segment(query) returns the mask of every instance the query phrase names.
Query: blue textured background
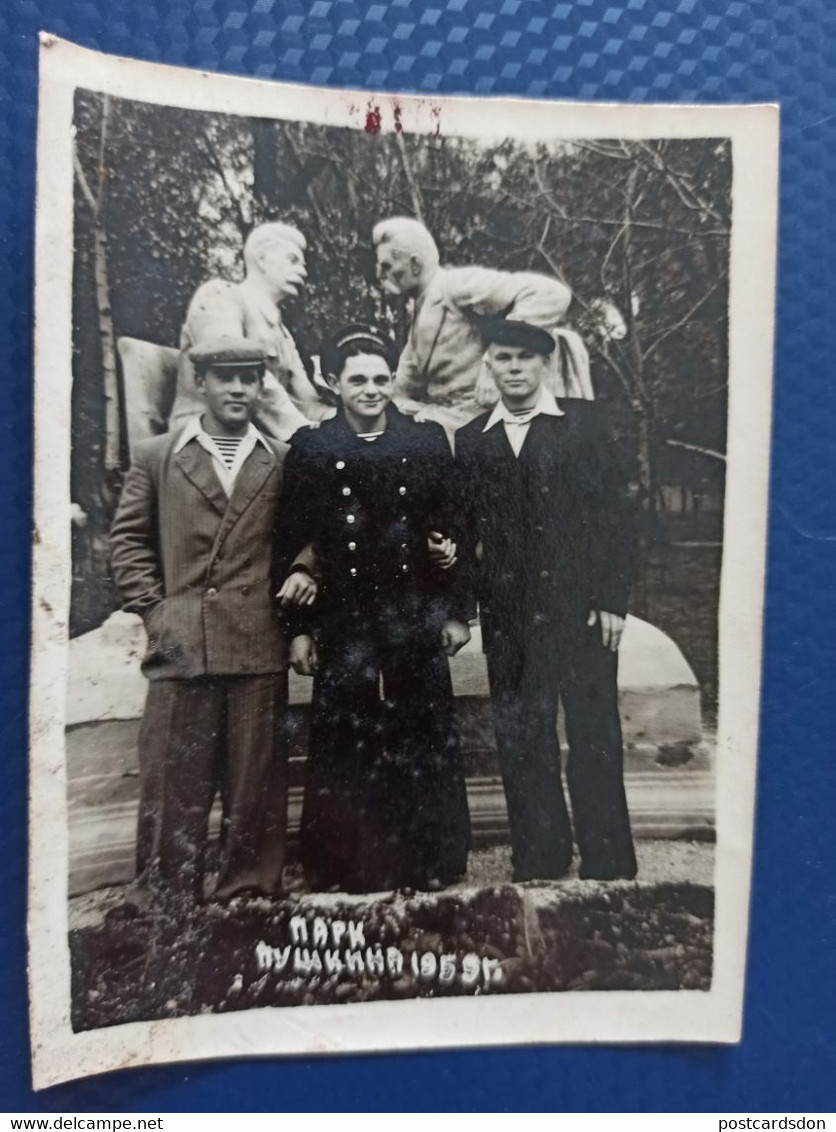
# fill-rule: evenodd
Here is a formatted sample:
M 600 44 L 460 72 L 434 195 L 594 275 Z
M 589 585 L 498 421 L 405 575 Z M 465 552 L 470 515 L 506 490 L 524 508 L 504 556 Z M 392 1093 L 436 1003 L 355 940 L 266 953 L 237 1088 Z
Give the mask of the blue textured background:
M 836 374 L 834 365 L 836 241 L 836 7 L 816 0 L 737 2 L 698 0 L 574 0 L 396 0 L 392 3 L 252 0 L 3 0 L 0 7 L 0 311 L 4 400 L 0 438 L 0 570 L 4 640 L 0 656 L 0 721 L 5 774 L 0 809 L 0 1003 L 0 1110 L 459 1110 L 820 1110 L 834 1107 L 836 984 L 834 976 L 834 738 L 828 709 L 836 699 L 834 652 L 836 633 Z M 31 489 L 31 316 L 37 39 L 39 28 L 104 51 L 261 77 L 388 90 L 494 93 L 560 98 L 692 101 L 781 101 L 783 112 L 779 318 L 760 788 L 744 1043 L 737 1048 L 558 1048 L 210 1064 L 125 1072 L 31 1094 L 24 974 L 26 673 Z

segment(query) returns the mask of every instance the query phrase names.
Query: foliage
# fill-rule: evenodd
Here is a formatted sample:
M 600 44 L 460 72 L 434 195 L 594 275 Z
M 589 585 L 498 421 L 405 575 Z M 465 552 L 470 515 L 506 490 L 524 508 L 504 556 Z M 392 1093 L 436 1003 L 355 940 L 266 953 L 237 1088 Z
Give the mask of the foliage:
M 73 497 L 89 518 L 75 559 L 79 586 L 89 572 L 106 573 L 104 539 L 114 500 L 106 475 L 105 340 L 127 335 L 176 346 L 186 307 L 197 285 L 212 275 L 241 278 L 243 240 L 254 225 L 270 218 L 296 223 L 308 238 L 308 283 L 302 296 L 287 306 L 286 317 L 303 353 L 316 353 L 323 337 L 341 323 L 366 319 L 387 323 L 402 342 L 409 313 L 385 303 L 375 287 L 371 229 L 378 219 L 397 214 L 420 216 L 435 235 L 445 262 L 547 272 L 565 277 L 575 296 L 569 319 L 590 348 L 598 397 L 608 402 L 627 451 L 636 460 L 637 493 L 648 513 L 660 508 L 659 483 L 675 482 L 698 488 L 722 484 L 723 461 L 703 452 L 724 452 L 727 363 L 728 246 L 731 223 L 731 148 L 725 139 L 552 141 L 535 146 L 508 139 L 492 146 L 457 137 L 376 133 L 278 120 L 250 119 L 119 100 L 79 90 L 75 111 L 78 170 L 75 199 Z M 102 311 L 101 255 L 107 259 L 108 310 Z M 106 186 L 97 214 L 83 188 Z

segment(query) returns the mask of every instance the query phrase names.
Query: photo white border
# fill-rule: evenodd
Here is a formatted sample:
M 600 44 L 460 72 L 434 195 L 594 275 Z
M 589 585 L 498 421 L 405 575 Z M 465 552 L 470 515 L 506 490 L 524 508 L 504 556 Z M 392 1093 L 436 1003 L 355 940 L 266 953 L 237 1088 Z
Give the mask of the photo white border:
M 103 55 L 42 33 L 37 158 L 35 385 L 35 505 L 30 709 L 29 974 L 33 1083 L 36 1090 L 85 1075 L 131 1066 L 219 1057 L 404 1050 L 446 1047 L 593 1042 L 737 1042 L 740 1038 L 747 936 L 758 730 L 770 432 L 778 170 L 778 106 L 719 106 L 594 104 L 506 99 L 431 97 L 337 90 L 232 77 Z M 406 133 L 464 135 L 482 140 L 558 138 L 731 138 L 733 170 L 730 300 L 728 456 L 720 611 L 716 891 L 713 977 L 711 991 L 588 991 L 272 1008 L 123 1025 L 75 1034 L 70 1025 L 70 963 L 67 912 L 68 842 L 65 726 L 71 560 L 69 484 L 72 362 L 73 98 L 77 87 L 126 98 L 203 111 L 304 121 L 338 127 L 364 128 L 368 110 L 379 109 L 382 132 L 392 132 L 397 118 Z

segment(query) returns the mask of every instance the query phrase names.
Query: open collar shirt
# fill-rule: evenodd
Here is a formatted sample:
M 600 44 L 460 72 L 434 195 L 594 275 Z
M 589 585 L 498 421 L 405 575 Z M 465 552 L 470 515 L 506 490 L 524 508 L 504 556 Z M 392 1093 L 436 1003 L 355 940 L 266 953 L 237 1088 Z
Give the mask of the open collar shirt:
M 484 433 L 499 423 L 503 423 L 508 440 L 515 456 L 519 456 L 530 427 L 531 422 L 537 415 L 560 416 L 564 415 L 552 394 L 543 386 L 536 404 L 522 413 L 517 413 L 508 408 L 501 398 L 491 413 L 483 429 Z
M 272 452 L 270 445 L 252 422 L 240 443 L 231 467 L 227 467 L 219 448 L 203 427 L 201 415 L 196 415 L 189 420 L 175 446 L 174 452 L 179 453 L 189 442 L 197 442 L 211 457 L 214 470 L 227 496 L 231 496 L 237 476 L 247 459 L 259 442 L 269 451 Z

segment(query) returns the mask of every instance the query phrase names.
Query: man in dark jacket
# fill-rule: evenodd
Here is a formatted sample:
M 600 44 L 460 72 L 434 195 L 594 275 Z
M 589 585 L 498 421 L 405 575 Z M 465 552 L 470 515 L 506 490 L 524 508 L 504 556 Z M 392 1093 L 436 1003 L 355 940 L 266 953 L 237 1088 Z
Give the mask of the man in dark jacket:
M 150 683 L 139 736 L 140 796 L 137 855 L 139 884 L 130 903 L 147 903 L 148 894 L 175 894 L 184 906 L 202 898 L 209 815 L 216 791 L 224 800 L 220 864 L 215 899 L 225 899 L 247 891 L 273 895 L 281 890 L 286 837 L 287 755 L 281 732 L 287 699 L 287 646 L 275 612 L 274 531 L 283 452 L 252 425 L 262 383 L 266 351 L 258 341 L 221 337 L 192 349 L 197 396 L 204 409 L 181 429 L 136 446 L 111 532 L 111 564 L 127 610 L 143 616 L 149 645 L 142 668 Z M 293 573 L 280 593 L 285 601 L 311 600 L 316 587 L 309 573 Z
M 456 432 L 461 512 L 468 517 L 469 535 L 462 541 L 479 603 L 499 758 L 509 812 L 515 880 L 557 878 L 568 870 L 573 853 L 572 830 L 562 789 L 556 721 L 559 700 L 563 702 L 570 750 L 567 777 L 583 878 L 634 877 L 636 866 L 623 783 L 622 742 L 617 700 L 617 654 L 631 584 L 633 544 L 625 484 L 619 475 L 611 444 L 601 430 L 599 405 L 581 400 L 557 401 L 542 385 L 553 340 L 539 328 L 520 322 L 493 320 L 485 324 L 486 360 L 503 399 L 495 407 Z
M 315 677 L 301 838 L 304 869 L 312 887 L 366 891 L 400 886 L 439 887 L 465 871 L 469 838 L 466 796 L 452 714 L 452 691 L 447 661 L 470 637 L 452 571 L 441 570 L 432 560 L 428 539 L 451 532 L 452 453 L 440 425 L 416 423 L 391 406 L 397 355 L 394 344 L 371 327 L 356 325 L 339 332 L 322 351 L 322 369 L 339 400 L 338 416 L 294 437 L 285 468 L 285 486 L 277 527 L 287 556 L 311 543 L 322 576 L 316 604 L 291 611 L 291 662 L 298 671 Z

